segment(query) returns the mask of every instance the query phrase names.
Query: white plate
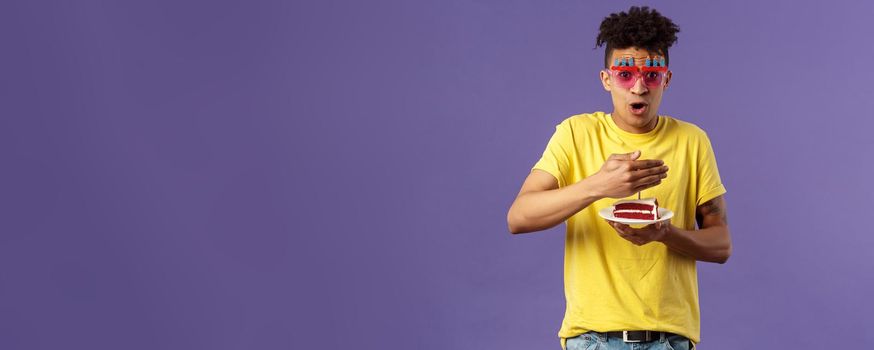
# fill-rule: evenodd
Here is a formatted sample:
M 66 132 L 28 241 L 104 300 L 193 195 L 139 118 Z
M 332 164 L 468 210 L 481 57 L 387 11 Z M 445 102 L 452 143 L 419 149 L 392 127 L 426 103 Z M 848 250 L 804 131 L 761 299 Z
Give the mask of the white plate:
M 613 211 L 616 206 L 609 206 L 599 211 L 599 215 L 603 218 L 612 221 L 630 225 L 635 224 L 652 224 L 658 222 L 667 220 L 673 217 L 673 212 L 665 208 L 658 208 L 660 218 L 656 220 L 646 220 L 638 219 L 622 218 L 618 218 L 613 215 Z

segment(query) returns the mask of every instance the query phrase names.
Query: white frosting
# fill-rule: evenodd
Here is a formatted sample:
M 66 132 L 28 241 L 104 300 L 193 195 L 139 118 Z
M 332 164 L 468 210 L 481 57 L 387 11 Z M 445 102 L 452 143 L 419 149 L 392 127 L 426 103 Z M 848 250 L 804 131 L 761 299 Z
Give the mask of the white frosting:
M 656 199 L 654 198 L 644 198 L 646 199 L 634 200 L 623 200 L 617 201 L 614 205 L 633 203 L 638 204 L 652 205 L 655 206 L 656 204 Z
M 616 210 L 613 212 L 618 213 L 634 213 L 649 214 L 653 214 L 656 212 L 652 210 L 632 210 L 628 209 L 630 210 Z

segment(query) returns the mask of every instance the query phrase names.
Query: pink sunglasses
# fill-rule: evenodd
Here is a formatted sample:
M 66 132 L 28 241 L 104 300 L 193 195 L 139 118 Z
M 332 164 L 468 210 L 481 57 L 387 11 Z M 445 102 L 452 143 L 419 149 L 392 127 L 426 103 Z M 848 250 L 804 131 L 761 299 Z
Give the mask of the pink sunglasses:
M 639 79 L 643 79 L 645 85 L 650 88 L 656 88 L 661 87 L 667 74 L 667 69 L 664 58 L 659 60 L 647 58 L 644 67 L 639 67 L 634 64 L 634 58 L 623 58 L 621 59 L 616 59 L 610 69 L 609 73 L 616 84 L 623 88 L 629 89 L 633 87 Z

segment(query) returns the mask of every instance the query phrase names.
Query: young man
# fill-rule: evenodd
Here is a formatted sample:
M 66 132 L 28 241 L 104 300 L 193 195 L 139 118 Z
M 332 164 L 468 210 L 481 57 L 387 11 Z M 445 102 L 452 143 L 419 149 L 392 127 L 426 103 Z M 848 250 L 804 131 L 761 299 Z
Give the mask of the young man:
M 693 124 L 657 114 L 662 97 L 671 80 L 668 50 L 676 41 L 679 28 L 669 19 L 646 7 L 631 7 L 627 12 L 615 13 L 602 20 L 596 46 L 606 44 L 605 69 L 600 72 L 600 81 L 612 97 L 614 111 L 575 115 L 559 123 L 540 160 L 535 164 L 508 212 L 508 226 L 512 234 L 539 231 L 553 227 L 566 220 L 565 277 L 566 312 L 558 334 L 563 348 L 574 349 L 636 349 L 691 349 L 700 339 L 700 321 L 696 261 L 725 263 L 731 254 L 731 240 L 726 216 L 725 189 L 721 181 L 711 145 L 705 132 Z M 640 191 L 643 197 L 656 197 L 660 206 L 673 211 L 674 216 L 669 220 L 637 228 L 603 219 L 597 213 L 622 198 L 636 199 Z

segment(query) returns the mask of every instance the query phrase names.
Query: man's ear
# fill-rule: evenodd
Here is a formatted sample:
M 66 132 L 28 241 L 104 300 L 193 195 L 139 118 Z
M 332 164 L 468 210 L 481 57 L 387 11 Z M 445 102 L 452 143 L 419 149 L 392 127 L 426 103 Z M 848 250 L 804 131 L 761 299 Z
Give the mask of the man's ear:
M 667 72 L 665 85 L 664 88 L 665 89 L 667 89 L 672 77 L 672 71 L 668 70 Z
M 601 81 L 603 86 L 606 91 L 611 91 L 612 87 L 611 86 L 610 78 L 609 74 L 602 70 L 601 70 L 599 74 L 600 78 Z

